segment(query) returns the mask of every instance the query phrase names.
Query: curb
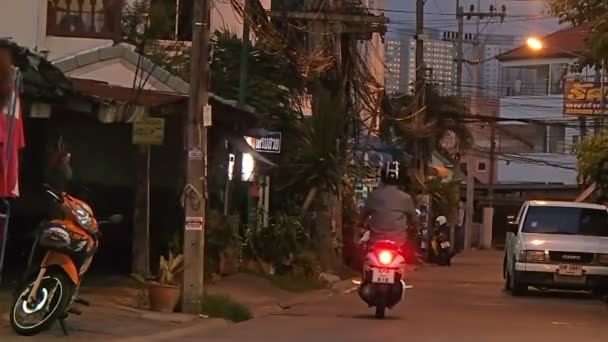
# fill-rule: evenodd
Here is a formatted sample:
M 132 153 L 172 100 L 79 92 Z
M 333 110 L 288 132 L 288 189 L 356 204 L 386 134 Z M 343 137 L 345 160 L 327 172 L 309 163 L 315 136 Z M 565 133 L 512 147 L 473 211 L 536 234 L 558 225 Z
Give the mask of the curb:
M 177 338 L 184 337 L 184 335 L 193 334 L 200 334 L 210 330 L 221 328 L 232 324 L 227 321 L 222 319 L 205 319 L 204 321 L 182 328 L 174 329 L 166 332 L 162 332 L 145 336 L 129 337 L 116 340 L 122 342 L 141 342 L 164 341 L 171 339 L 173 340 Z

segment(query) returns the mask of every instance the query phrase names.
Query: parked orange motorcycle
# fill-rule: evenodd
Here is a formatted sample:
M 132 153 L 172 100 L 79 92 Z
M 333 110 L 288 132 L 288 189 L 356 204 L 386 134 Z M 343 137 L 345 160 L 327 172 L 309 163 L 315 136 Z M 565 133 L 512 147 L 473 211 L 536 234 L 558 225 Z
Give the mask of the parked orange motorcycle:
M 24 282 L 16 289 L 14 301 L 9 316 L 10 323 L 14 331 L 19 335 L 32 336 L 48 329 L 58 320 L 66 336 L 67 332 L 64 321 L 69 313 L 81 314 L 76 308 L 72 308 L 73 303 L 89 305 L 86 301 L 77 298 L 78 290 L 83 276 L 88 270 L 99 244 L 100 233 L 99 225 L 122 222 L 122 215 L 113 215 L 106 221 L 97 221 L 90 206 L 83 201 L 64 193 L 58 193 L 49 187 L 45 186 L 47 192 L 59 206 L 62 218 L 42 223 L 36 235 L 36 239 L 32 248 L 28 264 L 29 270 Z M 45 250 L 44 258 L 39 266 L 31 271 L 31 265 L 34 253 L 38 246 Z

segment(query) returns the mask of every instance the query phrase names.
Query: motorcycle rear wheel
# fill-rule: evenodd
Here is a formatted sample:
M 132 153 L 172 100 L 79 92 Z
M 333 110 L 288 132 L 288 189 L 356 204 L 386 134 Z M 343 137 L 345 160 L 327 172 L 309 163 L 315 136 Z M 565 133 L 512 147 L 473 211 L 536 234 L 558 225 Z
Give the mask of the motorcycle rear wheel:
M 386 308 L 384 305 L 379 305 L 375 307 L 375 318 L 378 319 L 383 319 L 385 318 L 385 314 Z
M 10 313 L 9 318 L 12 329 L 19 335 L 26 336 L 32 336 L 49 329 L 54 324 L 56 320 L 64 315 L 70 303 L 74 289 L 74 286 L 70 279 L 62 272 L 54 270 L 49 270 L 43 278 L 40 285 L 35 303 L 27 303 L 27 298 L 33 286 L 35 279 L 28 281 L 22 288 L 17 291 Z M 42 316 L 37 322 L 29 324 L 23 320 L 37 314 Z

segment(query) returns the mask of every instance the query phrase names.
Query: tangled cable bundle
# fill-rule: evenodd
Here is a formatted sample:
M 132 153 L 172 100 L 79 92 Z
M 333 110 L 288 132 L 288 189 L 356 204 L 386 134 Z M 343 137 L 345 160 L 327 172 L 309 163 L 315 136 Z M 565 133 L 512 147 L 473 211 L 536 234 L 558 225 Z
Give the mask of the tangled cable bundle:
M 268 20 L 268 16 L 265 10 L 258 1 L 251 1 L 252 6 L 246 11 L 245 9 L 244 0 L 230 0 L 234 12 L 242 18 L 243 22 L 248 22 L 257 40 L 258 40 L 276 51 L 280 51 L 296 65 L 303 76 L 307 77 L 311 75 L 320 74 L 330 69 L 335 63 L 335 58 L 331 56 L 331 52 L 325 49 L 315 49 L 315 51 L 309 52 L 290 43 L 282 33 Z

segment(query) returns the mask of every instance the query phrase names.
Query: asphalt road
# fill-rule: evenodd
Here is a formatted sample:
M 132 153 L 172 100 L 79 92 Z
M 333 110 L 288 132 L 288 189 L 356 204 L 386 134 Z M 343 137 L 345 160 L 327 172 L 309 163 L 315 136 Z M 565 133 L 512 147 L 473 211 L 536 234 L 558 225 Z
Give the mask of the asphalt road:
M 608 342 L 608 305 L 581 293 L 532 292 L 530 296 L 515 299 L 502 290 L 503 284 L 501 273 L 502 252 L 488 252 L 474 252 L 456 258 L 451 268 L 427 266 L 409 274 L 408 284 L 414 286 L 406 295 L 406 299 L 393 310 L 388 312 L 386 320 L 375 320 L 372 315 L 373 311 L 365 306 L 355 293 L 339 295 L 315 304 L 298 305 L 277 314 L 234 325 L 219 324 L 211 328 L 209 324 L 195 324 L 186 329 L 167 323 L 154 323 L 155 330 L 151 330 L 149 321 L 133 319 L 116 310 L 105 312 L 99 308 L 71 322 L 72 335 L 65 338 L 57 328 L 31 339 L 15 337 L 4 322 L 0 322 L 0 341 L 122 341 L 124 336 L 130 336 L 129 342 L 180 341 L 287 341 L 291 342 L 330 341 L 398 341 L 502 342 L 549 341 Z
M 432 267 L 415 272 L 410 276 L 410 284 L 414 286 L 406 295 L 406 299 L 382 321 L 371 318 L 372 310 L 367 308 L 359 299 L 356 293 L 336 297 L 325 303 L 292 308 L 280 314 L 259 319 L 228 327 L 171 339 L 177 341 L 334 341 L 379 341 L 402 340 L 422 342 L 427 341 L 490 341 L 497 342 L 552 341 L 603 342 L 608 341 L 608 305 L 581 293 L 532 292 L 530 296 L 522 298 L 514 298 L 502 291 L 501 263 L 502 254 L 497 252 L 478 252 L 457 260 L 451 268 Z

